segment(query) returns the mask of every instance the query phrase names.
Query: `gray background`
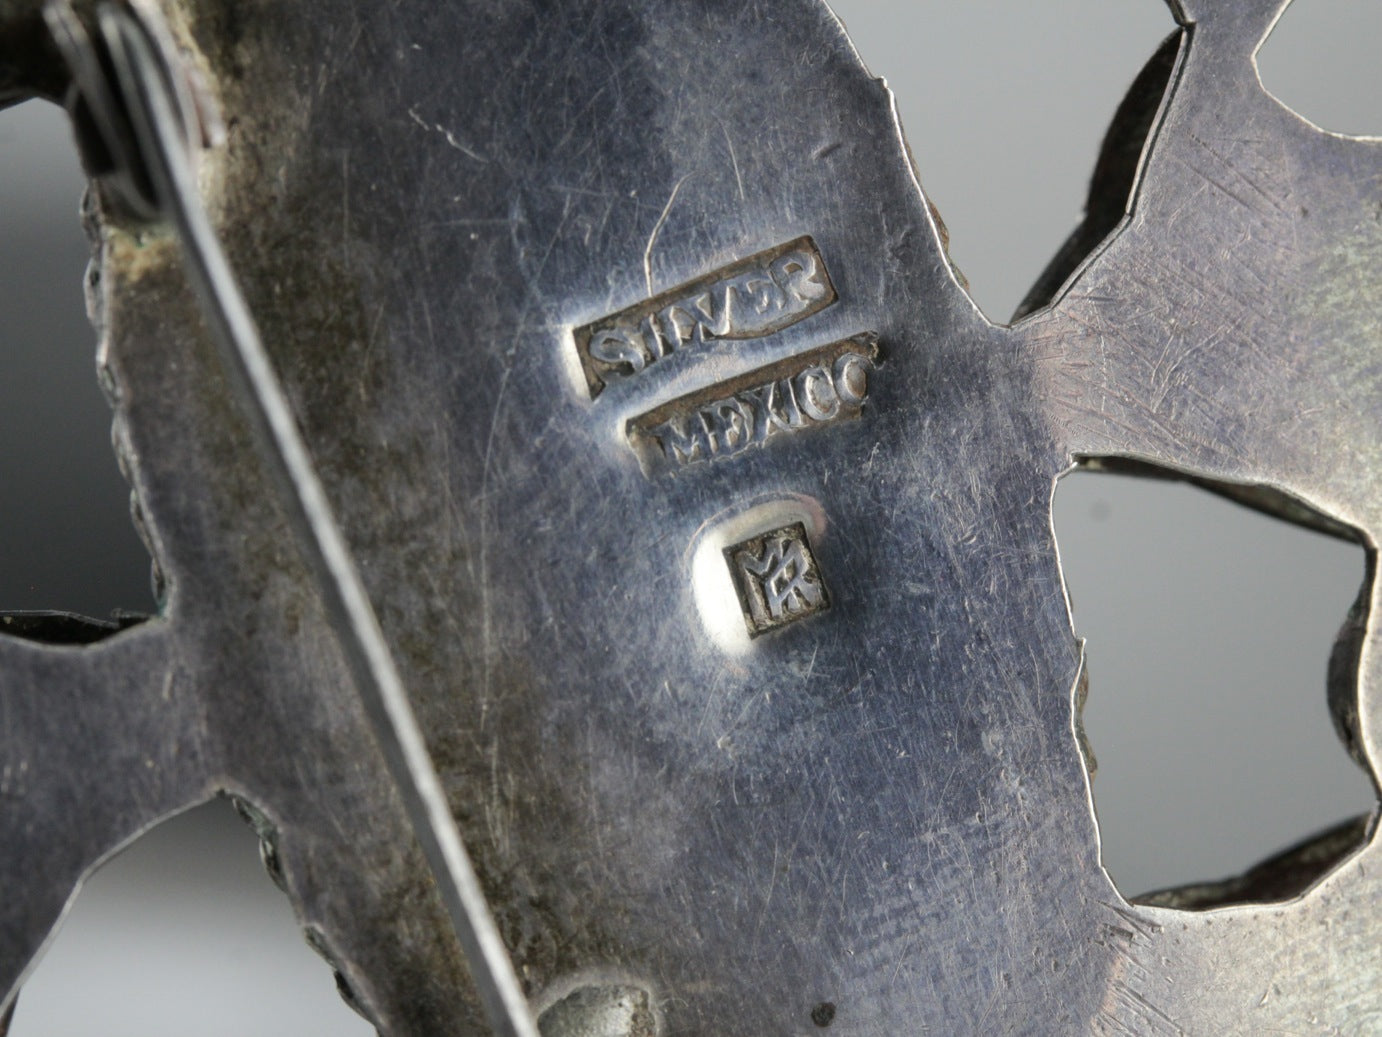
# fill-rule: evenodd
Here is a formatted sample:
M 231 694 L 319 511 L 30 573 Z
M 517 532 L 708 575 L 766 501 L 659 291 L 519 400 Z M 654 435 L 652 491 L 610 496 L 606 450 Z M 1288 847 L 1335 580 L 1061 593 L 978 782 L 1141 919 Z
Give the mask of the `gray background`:
M 1088 639 L 1091 682 L 1086 728 L 1100 764 L 1095 786 L 1106 865 L 1125 894 L 1232 873 L 1336 820 L 1370 808 L 1374 794 L 1333 737 L 1324 703 L 1324 671 L 1330 643 L 1364 574 L 1361 549 L 1276 523 L 1182 486 L 1082 473 L 1063 479 L 1054 510 L 1079 632 Z M 1126 85 L 1174 24 L 1160 0 L 1064 0 L 1059 6 L 1020 0 L 840 0 L 835 4 L 869 66 L 893 86 L 922 181 L 950 227 L 953 255 L 989 318 L 1002 321 L 1079 218 L 1086 182 L 1102 133 Z M 63 608 L 95 614 L 152 608 L 147 558 L 128 521 L 128 493 L 109 450 L 109 414 L 93 375 L 93 336 L 83 317 L 81 282 L 87 247 L 75 213 L 82 182 L 61 112 L 28 104 L 0 115 L 0 474 L 0 608 Z M 287 904 L 262 874 L 253 837 L 222 803 L 164 824 L 96 874 L 26 988 L 12 1031 L 18 1037 L 367 1034 L 369 1029 L 337 1000 L 327 970 L 300 939 Z M 1382 35 L 1382 7 L 1373 0 L 1298 0 L 1261 58 L 1263 78 L 1278 96 L 1319 123 L 1343 132 L 1382 131 L 1376 42 Z

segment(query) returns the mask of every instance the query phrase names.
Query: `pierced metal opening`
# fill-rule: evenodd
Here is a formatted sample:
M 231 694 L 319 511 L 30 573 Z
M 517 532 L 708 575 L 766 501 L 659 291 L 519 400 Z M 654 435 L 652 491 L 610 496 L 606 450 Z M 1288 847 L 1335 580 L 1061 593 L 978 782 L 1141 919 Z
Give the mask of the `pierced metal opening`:
M 1086 640 L 1087 697 L 1079 718 L 1087 748 L 1104 866 L 1124 896 L 1141 902 L 1188 909 L 1284 900 L 1297 896 L 1364 841 L 1377 802 L 1372 782 L 1340 746 L 1356 696 L 1356 666 L 1372 579 L 1372 564 L 1354 531 L 1276 490 L 1201 481 L 1141 464 L 1105 459 L 1060 479 L 1052 510 L 1076 632 Z
M 151 560 L 130 519 L 130 488 L 120 476 L 110 443 L 111 411 L 101 392 L 95 370 L 93 332 L 84 306 L 83 273 L 91 251 L 78 214 L 85 183 L 66 115 L 53 104 L 32 101 L 0 113 L 0 187 L 6 199 L 0 210 L 0 435 L 10 447 L 0 452 L 0 546 L 0 632 L 46 643 L 83 645 L 112 635 L 155 609 L 150 582 Z
M 1064 284 L 1122 223 L 1130 207 L 1147 142 L 1151 136 L 1187 41 L 1189 32 L 1183 29 L 1168 36 L 1140 72 L 1125 95 L 1104 138 L 1091 180 L 1082 221 L 1065 241 L 1013 313 L 1016 321 L 1051 304 Z
M 867 0 L 829 0 L 871 71 L 888 81 L 923 185 L 949 229 L 951 258 L 968 279 L 971 298 L 994 320 L 1039 308 L 1123 217 L 1144 142 L 1166 89 L 1181 36 L 1163 4 L 1112 4 L 1099 0 L 1069 0 L 1056 10 L 1048 5 L 944 0 L 910 7 Z M 1034 274 L 1047 270 L 1034 290 Z M 1092 190 L 1089 175 L 1099 159 Z M 1055 262 L 1050 256 L 1065 241 Z
M 1257 54 L 1258 73 L 1264 86 L 1277 100 L 1315 125 L 1334 132 L 1356 135 L 1382 135 L 1377 99 L 1382 93 L 1382 64 L 1377 61 L 1377 41 L 1382 38 L 1382 5 L 1354 0 L 1296 0 L 1286 10 Z
M 303 938 L 286 897 L 272 886 L 259 860 L 258 840 L 223 799 L 165 821 L 100 868 L 82 890 L 52 944 L 19 996 L 9 1037 L 37 1037 L 54 1034 L 139 1034 L 143 1037 L 239 1037 L 250 1033 L 270 1037 L 372 1037 L 374 1029 L 338 997 L 328 968 Z

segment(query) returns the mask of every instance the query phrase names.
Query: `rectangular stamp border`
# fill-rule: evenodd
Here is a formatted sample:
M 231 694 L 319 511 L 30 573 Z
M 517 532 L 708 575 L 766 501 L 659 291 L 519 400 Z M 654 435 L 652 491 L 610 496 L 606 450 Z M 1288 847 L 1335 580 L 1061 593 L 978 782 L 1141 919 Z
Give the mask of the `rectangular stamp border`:
M 869 377 L 879 364 L 881 356 L 877 335 L 864 333 L 797 354 L 683 395 L 627 421 L 624 431 L 647 476 L 722 457 L 732 456 L 777 436 L 857 418 L 869 396 Z M 817 387 L 827 385 L 833 396 L 833 408 L 809 397 L 813 378 Z
M 764 337 L 790 327 L 822 311 L 838 301 L 838 295 L 817 245 L 808 234 L 756 253 L 572 330 L 577 354 L 592 401 L 600 395 L 610 379 L 634 376 L 686 344 L 677 330 L 678 341 L 668 344 L 666 329 L 658 325 L 669 310 L 677 309 L 693 320 L 692 341 L 704 344 L 706 320 L 699 319 L 688 307 L 718 290 L 727 295 L 739 282 L 757 272 L 763 282 L 775 285 L 784 295 L 790 289 L 776 282 L 774 265 L 798 252 L 815 263 L 809 281 L 824 290 L 818 298 L 797 298 L 794 308 L 775 319 L 762 320 L 742 329 L 729 328 L 709 336 L 714 339 L 745 340 Z M 592 341 L 603 332 L 633 333 L 629 329 L 638 329 L 645 341 L 640 351 L 647 351 L 635 359 L 612 361 L 592 355 Z M 646 345 L 650 336 L 655 345 Z

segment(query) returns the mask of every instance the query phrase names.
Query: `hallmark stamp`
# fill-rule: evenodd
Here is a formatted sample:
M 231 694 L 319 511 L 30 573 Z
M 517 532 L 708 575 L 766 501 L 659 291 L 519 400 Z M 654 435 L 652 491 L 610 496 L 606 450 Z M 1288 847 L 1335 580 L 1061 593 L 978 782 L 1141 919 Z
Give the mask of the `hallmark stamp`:
M 869 333 L 817 348 L 680 397 L 628 421 L 625 431 L 646 475 L 729 456 L 765 443 L 771 438 L 858 417 L 868 398 L 870 374 L 878 364 L 877 338 Z
M 575 342 L 591 398 L 595 400 L 612 378 L 632 377 L 676 351 L 690 346 L 699 347 L 714 339 L 742 340 L 762 337 L 800 322 L 836 302 L 837 294 L 814 242 L 805 236 L 772 249 L 761 252 L 612 315 L 575 329 Z
M 770 531 L 724 550 L 751 638 L 829 608 L 829 598 L 809 544 L 804 524 L 798 523 Z

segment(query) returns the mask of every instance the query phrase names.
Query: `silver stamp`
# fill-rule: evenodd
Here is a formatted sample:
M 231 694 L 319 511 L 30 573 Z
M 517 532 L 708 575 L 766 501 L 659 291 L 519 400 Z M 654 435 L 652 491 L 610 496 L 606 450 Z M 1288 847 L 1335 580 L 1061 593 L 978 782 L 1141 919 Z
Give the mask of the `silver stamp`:
M 611 378 L 632 377 L 681 349 L 701 346 L 716 339 L 741 340 L 763 337 L 797 323 L 835 303 L 838 296 L 812 238 L 805 236 L 756 254 L 575 330 L 574 339 L 591 398 L 597 398 Z

